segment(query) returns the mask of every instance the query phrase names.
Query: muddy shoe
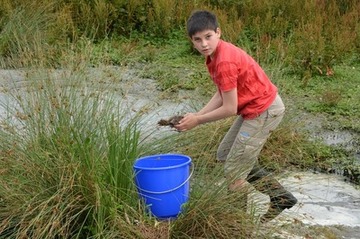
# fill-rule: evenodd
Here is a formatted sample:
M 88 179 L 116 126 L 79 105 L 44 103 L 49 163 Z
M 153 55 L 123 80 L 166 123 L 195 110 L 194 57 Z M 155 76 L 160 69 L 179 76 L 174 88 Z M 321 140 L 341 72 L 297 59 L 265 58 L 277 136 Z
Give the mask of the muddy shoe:
M 162 120 L 158 121 L 158 125 L 161 126 L 169 126 L 173 128 L 175 125 L 179 124 L 179 122 L 183 117 L 184 116 L 180 116 L 176 115 L 178 116 L 172 116 L 171 118 L 167 119 L 160 119 Z
M 263 223 L 270 221 L 276 217 L 283 211 L 286 209 L 290 209 L 291 208 L 297 203 L 297 199 L 289 192 L 279 196 L 273 197 L 270 198 L 270 205 L 268 210 L 259 220 Z

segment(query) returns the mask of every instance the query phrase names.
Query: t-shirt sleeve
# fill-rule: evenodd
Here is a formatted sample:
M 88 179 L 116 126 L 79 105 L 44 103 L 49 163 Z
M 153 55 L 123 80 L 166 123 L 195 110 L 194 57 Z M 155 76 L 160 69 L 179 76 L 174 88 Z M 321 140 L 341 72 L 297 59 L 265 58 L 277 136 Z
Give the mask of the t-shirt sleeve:
M 219 64 L 218 64 L 216 72 L 217 72 L 215 77 L 216 79 L 216 83 L 218 87 L 220 90 L 225 92 L 233 89 L 237 87 L 238 71 L 236 64 L 228 62 L 223 62 Z

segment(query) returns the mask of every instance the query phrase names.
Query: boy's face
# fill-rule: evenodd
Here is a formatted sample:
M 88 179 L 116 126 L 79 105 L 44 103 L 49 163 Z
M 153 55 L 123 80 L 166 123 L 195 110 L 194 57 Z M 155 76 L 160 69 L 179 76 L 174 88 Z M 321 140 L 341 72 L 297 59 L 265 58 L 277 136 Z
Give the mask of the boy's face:
M 194 46 L 200 53 L 206 57 L 209 56 L 211 57 L 214 54 L 220 38 L 221 33 L 219 28 L 217 28 L 216 31 L 212 30 L 206 30 L 199 32 L 198 32 L 191 37 L 191 40 L 194 45 Z

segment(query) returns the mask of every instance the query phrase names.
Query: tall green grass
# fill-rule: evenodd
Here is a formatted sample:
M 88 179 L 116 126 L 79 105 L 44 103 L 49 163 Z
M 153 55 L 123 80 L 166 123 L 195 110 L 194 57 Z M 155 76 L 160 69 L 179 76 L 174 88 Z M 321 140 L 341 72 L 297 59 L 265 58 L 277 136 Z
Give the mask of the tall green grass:
M 136 42 L 141 38 L 146 39 L 148 43 L 154 43 L 161 44 L 170 40 L 174 31 L 181 31 L 185 41 L 186 37 L 185 30 L 186 20 L 194 9 L 208 9 L 214 11 L 218 16 L 224 39 L 236 43 L 252 54 L 261 63 L 274 63 L 283 62 L 291 73 L 300 74 L 304 81 L 308 81 L 314 75 L 328 76 L 334 74 L 334 66 L 344 61 L 355 63 L 359 61 L 359 38 L 360 34 L 359 19 L 359 2 L 355 0 L 346 1 L 334 0 L 325 1 L 305 0 L 291 2 L 284 0 L 268 1 L 264 0 L 248 1 L 182 1 L 156 0 L 150 1 L 136 0 L 128 1 L 120 0 L 108 1 L 104 0 L 60 1 L 48 0 L 36 1 L 32 0 L 20 1 L 4 0 L 0 7 L 0 54 L 3 58 L 2 67 L 19 67 L 33 65 L 44 65 L 57 67 L 66 61 L 65 58 L 71 46 L 76 46 L 78 41 L 83 42 L 99 43 L 113 39 L 117 41 L 112 48 L 127 52 L 126 46 L 119 48 L 119 39 L 124 39 Z M 121 64 L 118 59 L 110 63 Z
M 1 139 L 1 158 L 0 163 L 3 170 L 0 176 L 1 184 L 0 192 L 1 204 L 0 216 L 2 222 L 0 235 L 12 238 L 28 237 L 33 238 L 83 238 L 88 236 L 97 238 L 106 237 L 108 228 L 115 226 L 115 222 L 128 224 L 127 218 L 141 218 L 141 211 L 138 206 L 136 189 L 133 184 L 132 166 L 140 151 L 140 132 L 134 119 L 127 114 L 119 102 L 115 102 L 110 93 L 99 92 L 75 76 L 60 80 L 55 80 L 47 74 L 29 75 L 31 86 L 12 92 L 12 105 L 4 105 L 6 117 L 2 122 Z M 129 234 L 137 232 L 122 232 L 123 235 Z

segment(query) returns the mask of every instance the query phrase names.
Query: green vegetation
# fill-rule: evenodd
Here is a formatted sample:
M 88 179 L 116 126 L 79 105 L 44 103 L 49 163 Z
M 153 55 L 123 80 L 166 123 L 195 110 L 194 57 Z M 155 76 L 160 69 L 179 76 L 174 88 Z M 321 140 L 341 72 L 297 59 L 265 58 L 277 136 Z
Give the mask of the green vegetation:
M 39 65 L 62 66 L 68 56 L 67 52 L 70 47 L 75 52 L 78 45 L 122 37 L 133 40 L 142 38 L 150 42 L 166 42 L 171 41 L 174 31 L 184 31 L 185 22 L 192 10 L 200 8 L 213 9 L 219 17 L 220 23 L 224 33 L 224 38 L 242 46 L 262 63 L 283 62 L 291 71 L 301 75 L 306 82 L 313 75 L 332 75 L 334 71 L 333 67 L 344 61 L 358 62 L 360 45 L 359 4 L 357 0 L 318 0 L 300 0 L 291 3 L 283 0 L 269 1 L 264 0 L 242 1 L 222 1 L 218 0 L 206 1 L 192 1 L 156 0 L 149 1 L 139 0 L 65 0 L 58 1 L 52 0 L 33 1 L 3 0 L 0 6 L 0 29 L 1 33 L 0 48 L 0 53 L 4 58 L 3 65 L 10 67 L 21 67 L 35 64 Z M 125 56 L 132 44 L 121 47 L 116 43 L 113 47 L 120 51 L 108 53 L 116 58 Z M 116 59 L 113 63 L 119 63 Z
M 279 88 L 287 106 L 288 112 L 284 121 L 265 146 L 261 158 L 270 171 L 283 172 L 284 168 L 297 170 L 347 168 L 355 174 L 360 171 L 351 151 L 338 147 L 332 147 L 315 140 L 309 140 L 312 128 L 310 124 L 322 120 L 325 129 L 348 130 L 358 135 L 360 131 L 360 87 L 360 46 L 359 3 L 355 0 L 337 0 L 321 1 L 304 0 L 291 2 L 283 0 L 224 1 L 218 0 L 205 1 L 145 0 L 41 0 L 12 1 L 0 0 L 0 65 L 2 69 L 24 69 L 25 78 L 20 87 L 13 88 L 12 82 L 5 84 L 1 93 L 11 98 L 10 103 L 3 101 L 0 134 L 0 238 L 267 238 L 271 238 L 270 231 L 259 229 L 254 211 L 249 215 L 237 204 L 243 194 L 228 195 L 225 184 L 219 184 L 223 177 L 222 166 L 214 161 L 217 146 L 231 123 L 230 119 L 201 126 L 189 132 L 153 139 L 151 130 L 142 131 L 140 118 L 155 109 L 145 106 L 136 112 L 121 105 L 126 97 L 126 88 L 120 84 L 130 80 L 105 68 L 110 66 L 118 68 L 120 72 L 130 69 L 134 72 L 131 77 L 156 80 L 160 97 L 176 101 L 183 100 L 181 92 L 192 92 L 193 107 L 197 108 L 214 90 L 205 68 L 203 59 L 191 48 L 184 29 L 186 19 L 193 9 L 204 8 L 213 10 L 218 14 L 224 38 L 244 48 L 260 62 Z M 185 212 L 175 221 L 159 222 L 144 213 L 144 206 L 140 203 L 133 181 L 132 165 L 135 159 L 143 155 L 176 151 L 189 155 L 193 158 L 195 171 L 193 177 L 191 199 L 185 207 Z M 103 71 L 106 75 L 90 77 L 87 72 L 92 69 Z
M 81 238 L 88 236 L 106 236 L 108 229 L 115 221 L 120 224 L 126 223 L 124 215 L 131 217 L 139 217 L 136 207 L 136 191 L 132 182 L 132 164 L 139 154 L 139 132 L 134 119 L 119 127 L 119 123 L 125 121 L 123 112 L 112 110 L 120 107 L 118 102 L 114 102 L 111 97 L 104 98 L 105 90 L 97 94 L 74 76 L 66 78 L 73 83 L 69 86 L 60 84 L 45 74 L 36 74 L 29 77 L 33 85 L 25 90 L 21 89 L 13 93 L 14 105 L 8 109 L 8 115 L 17 117 L 2 121 L 1 139 L 1 186 L 0 190 L 1 200 L 1 237 L 12 238 L 26 237 L 37 238 L 70 238 L 68 237 Z M 127 237 L 135 232 L 126 231 L 118 234 Z M 118 218 L 119 214 L 124 216 Z

